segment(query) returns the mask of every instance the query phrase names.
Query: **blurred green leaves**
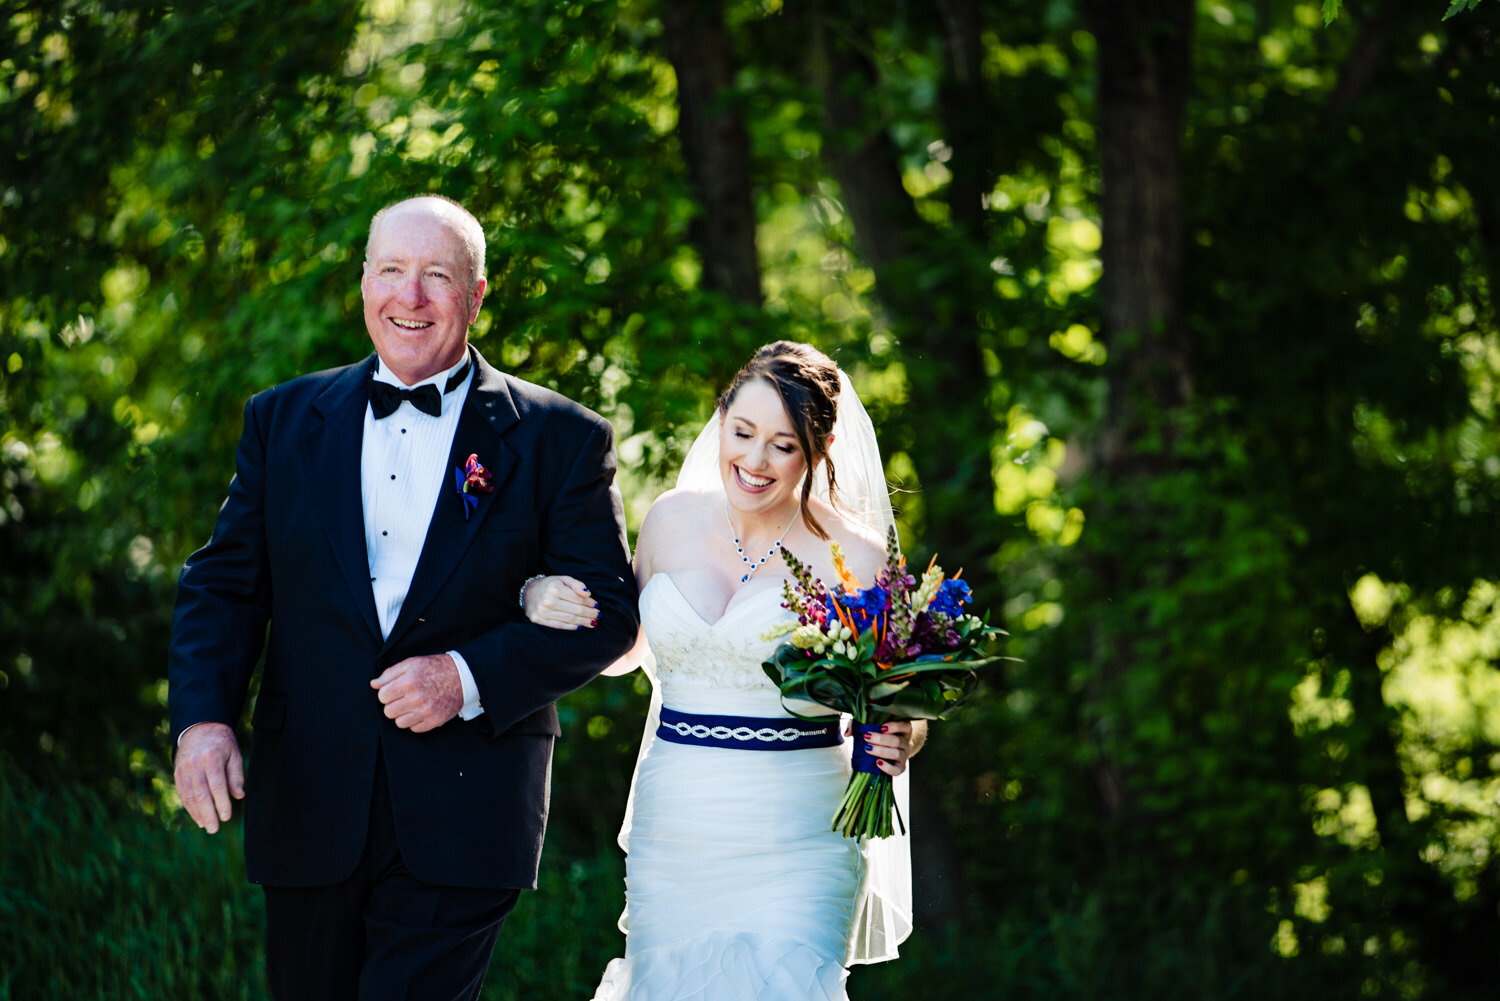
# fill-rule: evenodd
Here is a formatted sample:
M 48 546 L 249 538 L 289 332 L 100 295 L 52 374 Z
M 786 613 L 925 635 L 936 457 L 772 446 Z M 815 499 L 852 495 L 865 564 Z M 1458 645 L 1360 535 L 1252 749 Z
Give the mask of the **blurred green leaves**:
M 1192 397 L 1177 409 L 1146 399 L 1138 435 L 1111 443 L 1109 379 L 1143 344 L 1141 332 L 1105 341 L 1101 200 L 1095 39 L 1072 2 L 726 4 L 737 69 L 729 94 L 749 130 L 764 308 L 756 311 L 703 290 L 671 67 L 655 0 L 562 0 L 161 4 L 141 0 L 10 2 L 0 12 L 0 632 L 0 742 L 30 773 L 69 772 L 99 786 L 161 768 L 161 680 L 176 567 L 206 535 L 226 486 L 243 400 L 258 388 L 368 352 L 356 290 L 367 218 L 390 199 L 437 190 L 473 207 L 489 235 L 489 294 L 474 337 L 491 361 L 596 406 L 616 424 L 631 526 L 667 480 L 721 385 L 757 344 L 784 335 L 818 342 L 851 373 L 878 425 L 910 559 L 940 550 L 1005 618 L 1011 655 L 964 716 L 939 726 L 918 763 L 919 908 L 961 883 L 945 916 L 963 918 L 994 959 L 924 926 L 906 962 L 858 975 L 900 991 L 1048 997 L 1243 996 L 1252 991 L 1382 998 L 1487 996 L 1486 958 L 1499 894 L 1494 553 L 1500 550 L 1500 353 L 1494 295 L 1499 247 L 1497 4 L 1333 4 L 1228 0 L 1197 6 L 1182 153 Z M 588 870 L 567 892 L 574 903 L 614 834 L 646 698 L 640 678 L 601 680 L 564 703 L 551 845 Z M 1101 478 L 1101 451 L 1118 445 L 1141 460 L 1135 478 Z M 875 184 L 835 158 L 862 152 L 881 185 L 877 213 L 858 209 Z M 859 76 L 825 79 L 834 39 L 859 56 Z M 1113 813 L 1117 779 L 1134 791 L 1132 812 Z M 971 41 L 973 73 L 959 74 L 958 43 Z M 845 119 L 829 115 L 836 94 L 853 96 Z

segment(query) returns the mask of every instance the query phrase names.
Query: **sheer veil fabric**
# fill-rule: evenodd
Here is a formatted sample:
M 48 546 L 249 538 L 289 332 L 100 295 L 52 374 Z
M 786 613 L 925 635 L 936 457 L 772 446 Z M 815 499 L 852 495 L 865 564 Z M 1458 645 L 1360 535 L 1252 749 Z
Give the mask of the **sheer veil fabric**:
M 841 389 L 829 455 L 835 469 L 838 496 L 831 498 L 825 466 L 814 475 L 814 493 L 843 516 L 886 538 L 894 519 L 873 424 L 846 374 L 840 369 Z M 849 940 L 847 964 L 875 963 L 896 957 L 898 946 L 912 931 L 912 901 L 909 834 L 898 833 L 890 838 L 864 841 L 860 847 L 864 867 Z M 720 418 L 716 410 L 691 447 L 678 476 L 676 487 L 700 492 L 723 492 L 719 471 L 719 440 Z M 661 700 L 655 685 L 637 764 L 637 774 L 658 726 Z M 909 769 L 894 780 L 896 803 L 909 830 Z M 628 852 L 634 807 L 635 780 L 619 837 L 619 845 Z M 621 929 L 628 931 L 628 913 L 621 916 Z M 828 803 L 830 821 L 837 803 Z M 648 672 L 654 677 L 654 667 L 648 663 Z

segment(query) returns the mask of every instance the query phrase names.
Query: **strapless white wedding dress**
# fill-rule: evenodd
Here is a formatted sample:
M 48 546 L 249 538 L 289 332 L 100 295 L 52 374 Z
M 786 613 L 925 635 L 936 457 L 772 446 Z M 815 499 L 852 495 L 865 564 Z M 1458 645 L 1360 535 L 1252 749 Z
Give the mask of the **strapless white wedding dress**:
M 778 640 L 764 638 L 767 630 L 789 618 L 777 586 L 740 593 L 717 622 L 706 622 L 666 573 L 652 576 L 640 596 L 641 617 L 655 658 L 653 708 L 640 755 L 621 841 L 627 855 L 624 957 L 610 961 L 594 1001 L 771 1001 L 845 999 L 846 964 L 888 958 L 910 929 L 909 872 L 905 914 L 896 913 L 868 879 L 867 849 L 828 828 L 849 776 L 848 746 L 767 751 L 687 745 L 655 739 L 657 713 L 661 704 L 684 713 L 787 718 L 776 689 L 760 666 Z

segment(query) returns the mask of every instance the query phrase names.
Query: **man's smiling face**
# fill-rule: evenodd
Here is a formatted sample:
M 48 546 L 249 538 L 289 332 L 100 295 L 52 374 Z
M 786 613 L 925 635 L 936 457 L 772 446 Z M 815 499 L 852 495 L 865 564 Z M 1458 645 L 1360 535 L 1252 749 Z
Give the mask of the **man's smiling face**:
M 473 263 L 462 233 L 460 220 L 440 204 L 419 200 L 394 206 L 380 221 L 370 243 L 361 284 L 365 322 L 374 346 L 387 368 L 406 385 L 412 385 L 457 364 L 466 352 L 468 328 L 478 314 L 485 290 L 483 277 L 473 277 Z

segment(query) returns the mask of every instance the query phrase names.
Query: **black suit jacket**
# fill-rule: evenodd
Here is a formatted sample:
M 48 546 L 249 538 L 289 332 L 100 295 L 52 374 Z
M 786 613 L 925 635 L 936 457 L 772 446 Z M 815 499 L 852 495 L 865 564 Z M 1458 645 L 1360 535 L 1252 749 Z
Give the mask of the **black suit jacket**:
M 255 396 L 247 403 L 235 474 L 209 543 L 189 558 L 180 577 L 169 663 L 171 740 L 196 721 L 238 722 L 264 644 L 267 656 L 252 717 L 245 806 L 247 869 L 253 882 L 294 886 L 336 883 L 352 873 L 364 847 L 377 753 L 384 757 L 402 857 L 413 874 L 431 884 L 534 888 L 546 818 L 552 744 L 559 731 L 554 700 L 584 683 L 630 646 L 639 623 L 608 422 L 559 395 L 496 371 L 470 349 L 478 370 L 458 422 L 442 487 L 407 596 L 389 637 L 382 640 L 369 579 L 361 498 L 361 439 L 373 360 L 292 380 Z M 401 730 L 388 720 L 369 680 L 407 656 L 459 651 L 472 669 L 485 713 L 469 722 L 456 719 L 426 734 Z M 526 577 L 542 572 L 571 574 L 588 584 L 601 610 L 594 630 L 556 631 L 527 623 L 515 597 Z M 467 520 L 452 475 L 472 452 L 493 473 L 493 486 Z

